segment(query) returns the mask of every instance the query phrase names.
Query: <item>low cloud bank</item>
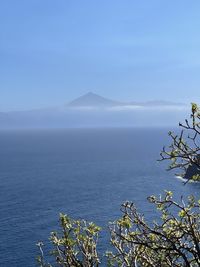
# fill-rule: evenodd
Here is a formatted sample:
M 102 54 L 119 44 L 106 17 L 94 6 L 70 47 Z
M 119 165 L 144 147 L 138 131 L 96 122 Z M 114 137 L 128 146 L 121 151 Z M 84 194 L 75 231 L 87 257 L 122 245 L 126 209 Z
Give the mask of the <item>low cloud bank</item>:
M 73 107 L 69 107 L 65 110 L 84 111 L 103 111 L 101 112 L 110 111 L 112 112 L 117 111 L 133 111 L 137 110 L 144 111 L 151 111 L 155 110 L 164 111 L 185 111 L 189 109 L 189 107 L 185 105 L 179 106 L 175 106 L 171 105 L 167 106 L 149 106 L 131 105 L 118 105 L 120 106 L 104 107 L 85 106 Z
M 64 128 L 83 127 L 81 128 L 90 127 L 158 127 L 173 126 L 177 125 L 179 121 L 183 121 L 189 114 L 190 107 L 183 106 L 149 107 L 133 106 L 135 107 L 125 106 L 114 106 L 116 107 L 98 108 L 88 107 L 80 108 L 67 108 L 51 110 L 41 110 L 25 112 L 13 112 L 1 114 L 0 119 L 0 129 L 32 128 Z

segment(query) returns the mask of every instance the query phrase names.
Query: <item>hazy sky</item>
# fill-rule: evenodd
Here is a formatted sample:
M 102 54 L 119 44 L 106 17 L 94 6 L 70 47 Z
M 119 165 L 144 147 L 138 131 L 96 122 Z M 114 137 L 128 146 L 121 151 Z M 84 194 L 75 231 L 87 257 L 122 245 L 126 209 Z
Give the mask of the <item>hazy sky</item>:
M 200 101 L 200 0 L 175 0 L 70 0 L 8 0 L 0 2 L 0 111 L 35 108 L 49 106 L 61 105 L 87 92 L 91 91 L 116 100 L 172 100 L 178 102 Z

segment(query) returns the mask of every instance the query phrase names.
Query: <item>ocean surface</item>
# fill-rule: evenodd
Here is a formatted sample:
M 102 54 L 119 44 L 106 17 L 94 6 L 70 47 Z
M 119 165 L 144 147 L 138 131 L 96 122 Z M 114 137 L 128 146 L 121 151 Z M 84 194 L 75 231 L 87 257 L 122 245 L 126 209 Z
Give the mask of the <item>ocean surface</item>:
M 127 200 L 133 201 L 149 220 L 155 217 L 152 206 L 146 200 L 147 196 L 154 194 L 158 195 L 165 190 L 171 190 L 175 192 L 175 197 L 178 198 L 182 195 L 192 194 L 200 196 L 200 185 L 196 183 L 191 183 L 184 186 L 182 181 L 176 178 L 173 173 L 165 171 L 166 164 L 157 162 L 160 150 L 169 141 L 167 133 L 169 129 L 159 129 L 142 128 L 138 129 L 84 129 L 50 130 L 0 131 L 0 267 L 28 267 L 37 266 L 35 258 L 39 253 L 35 244 L 42 239 L 45 244 L 44 250 L 47 255 L 50 247 L 48 239 L 50 232 L 58 229 L 58 220 L 60 212 L 66 213 L 75 218 L 83 218 L 94 222 L 103 228 L 99 243 L 99 249 L 102 254 L 106 249 L 108 238 L 106 232 L 109 221 L 113 221 L 120 216 L 120 204 Z

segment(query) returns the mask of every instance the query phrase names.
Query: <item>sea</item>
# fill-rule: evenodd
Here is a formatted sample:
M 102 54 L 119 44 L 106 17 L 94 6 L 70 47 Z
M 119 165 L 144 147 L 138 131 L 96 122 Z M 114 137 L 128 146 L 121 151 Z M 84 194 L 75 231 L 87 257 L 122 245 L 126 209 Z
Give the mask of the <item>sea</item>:
M 185 186 L 182 180 L 177 178 L 174 172 L 166 172 L 167 162 L 158 162 L 160 152 L 163 146 L 169 144 L 168 127 L 164 128 L 139 128 L 73 129 L 29 130 L 0 130 L 0 267 L 28 267 L 37 266 L 35 258 L 39 253 L 36 243 L 43 240 L 45 256 L 50 260 L 48 252 L 52 248 L 49 239 L 50 233 L 59 229 L 59 213 L 64 213 L 76 219 L 84 219 L 94 222 L 102 227 L 102 231 L 100 235 L 98 248 L 102 259 L 109 244 L 108 223 L 120 217 L 120 207 L 123 202 L 128 200 L 134 202 L 142 214 L 150 221 L 156 216 L 153 206 L 147 202 L 147 197 L 153 194 L 157 195 L 164 194 L 164 190 L 172 190 L 177 200 L 182 196 L 193 195 L 200 197 L 200 183 L 189 183 Z

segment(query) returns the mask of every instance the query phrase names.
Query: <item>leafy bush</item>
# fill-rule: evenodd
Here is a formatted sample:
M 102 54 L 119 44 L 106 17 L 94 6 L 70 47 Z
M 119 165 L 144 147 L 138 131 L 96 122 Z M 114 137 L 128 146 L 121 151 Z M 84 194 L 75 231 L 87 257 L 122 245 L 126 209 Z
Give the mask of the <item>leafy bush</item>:
M 98 266 L 100 261 L 96 249 L 100 228 L 93 223 L 88 223 L 84 220 L 73 220 L 68 216 L 60 213 L 60 221 L 61 233 L 53 232 L 51 234 L 50 240 L 53 245 L 54 249 L 51 251 L 51 255 L 55 258 L 57 264 L 61 266 L 71 267 L 92 266 Z M 44 255 L 42 247 L 44 243 L 40 242 L 37 244 L 39 247 L 42 255 L 37 258 L 38 263 L 43 267 L 53 266 L 45 262 Z
M 122 206 L 122 217 L 111 225 L 110 229 L 111 239 L 111 243 L 115 249 L 114 252 L 108 253 L 108 257 L 110 266 L 120 266 L 135 267 L 140 266 L 151 267 L 160 266 L 164 267 L 171 266 L 200 266 L 200 216 L 199 212 L 200 208 L 200 200 L 197 204 L 192 196 L 188 198 L 188 202 L 186 205 L 182 199 L 182 204 L 175 202 L 172 198 L 172 192 L 166 192 L 164 198 L 157 198 L 154 196 L 149 197 L 149 201 L 154 204 L 161 213 L 161 221 L 152 223 L 152 226 L 146 222 L 143 216 L 139 214 L 133 203 L 124 203 Z
M 191 113 L 189 122 L 186 118 L 184 123 L 179 123 L 181 130 L 181 134 L 175 134 L 171 131 L 168 133 L 171 138 L 172 142 L 167 150 L 164 146 L 161 154 L 161 160 L 171 160 L 171 164 L 169 166 L 169 170 L 175 169 L 179 169 L 184 172 L 180 174 L 183 178 L 191 165 L 195 170 L 195 174 L 188 177 L 187 183 L 190 180 L 200 181 L 200 110 L 196 103 L 192 103 Z
M 110 234 L 110 241 L 112 246 L 112 250 L 106 253 L 108 266 L 140 267 L 138 266 L 151 267 L 159 266 L 166 267 L 180 267 L 184 266 L 193 267 L 200 267 L 200 199 L 197 203 L 193 197 L 188 198 L 187 205 L 182 199 L 180 203 L 174 201 L 172 197 L 172 192 L 166 192 L 164 198 L 152 196 L 148 198 L 149 202 L 154 204 L 161 213 L 159 222 L 153 222 L 152 225 L 146 222 L 143 216 L 139 214 L 133 203 L 129 202 L 124 203 L 121 208 L 122 216 L 109 226 Z M 55 266 L 78 267 L 96 267 L 100 265 L 100 257 L 97 251 L 97 244 L 100 228 L 93 223 L 88 223 L 83 220 L 74 220 L 65 215 L 61 214 L 60 219 L 61 233 L 52 232 L 50 239 L 54 249 L 50 252 L 55 260 Z M 41 253 L 37 260 L 41 267 L 49 267 L 54 265 L 45 262 L 42 243 L 38 243 Z

